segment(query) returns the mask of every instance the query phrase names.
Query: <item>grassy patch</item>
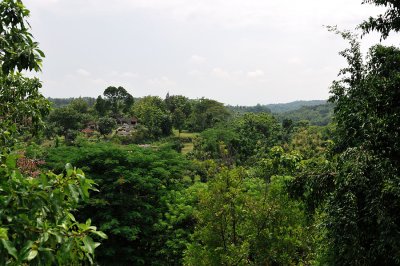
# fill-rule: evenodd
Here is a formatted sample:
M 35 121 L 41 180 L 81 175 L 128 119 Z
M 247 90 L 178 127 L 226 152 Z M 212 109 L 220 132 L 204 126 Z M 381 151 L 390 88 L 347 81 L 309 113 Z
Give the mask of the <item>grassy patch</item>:
M 192 151 L 193 151 L 193 147 L 194 147 L 193 143 L 184 143 L 184 146 L 181 151 L 183 153 L 181 154 L 186 154 Z
M 173 130 L 173 132 L 174 136 L 182 138 L 193 138 L 199 135 L 199 133 L 195 133 L 184 131 L 183 130 L 179 136 L 179 134 L 178 130 Z
M 184 146 L 182 149 L 182 154 L 186 154 L 192 151 L 194 146 L 193 143 L 193 139 L 197 137 L 200 134 L 191 132 L 183 131 L 179 134 L 178 130 L 173 130 L 173 133 L 175 137 L 179 137 Z

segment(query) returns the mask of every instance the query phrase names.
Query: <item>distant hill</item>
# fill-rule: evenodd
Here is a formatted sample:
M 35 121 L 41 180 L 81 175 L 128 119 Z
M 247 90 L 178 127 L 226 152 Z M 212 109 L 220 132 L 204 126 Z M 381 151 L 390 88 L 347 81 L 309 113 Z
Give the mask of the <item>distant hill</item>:
M 262 105 L 258 104 L 254 106 L 234 106 L 228 105 L 226 106 L 228 109 L 234 113 L 240 114 L 247 113 L 260 113 L 264 112 L 267 113 L 271 113 L 271 110 L 266 106 L 268 105 Z
M 72 98 L 74 97 L 68 98 L 54 98 L 48 97 L 47 99 L 52 103 L 54 108 L 59 108 L 67 105 L 72 101 L 75 99 L 79 99 L 77 98 Z M 93 106 L 96 100 L 95 98 L 89 97 L 80 97 L 84 100 L 90 105 L 88 106 Z
M 276 113 L 275 115 L 281 122 L 285 119 L 289 119 L 294 122 L 305 121 L 305 120 L 309 121 L 311 125 L 325 126 L 325 125 L 329 124 L 332 120 L 334 108 L 334 104 L 325 102 L 325 104 L 318 105 L 314 106 L 303 106 L 298 109 L 282 113 Z
M 240 113 L 238 114 L 251 112 L 252 113 L 258 113 L 262 112 L 273 113 L 277 114 L 296 110 L 302 107 L 307 106 L 316 106 L 325 104 L 328 102 L 325 100 L 316 100 L 304 101 L 300 100 L 302 101 L 296 101 L 287 103 L 269 104 L 264 105 L 258 104 L 254 106 L 234 106 L 228 105 L 226 106 L 227 108 L 235 113 Z
M 228 105 L 227 108 L 233 112 L 237 114 L 250 113 L 258 113 L 262 112 L 273 113 L 275 117 L 282 122 L 285 119 L 289 119 L 293 121 L 293 122 L 297 122 L 305 120 L 309 121 L 311 125 L 319 125 L 321 126 L 326 125 L 332 121 L 334 105 L 329 103 L 325 100 L 313 100 L 309 101 L 296 101 L 288 103 L 262 105 L 258 104 L 254 106 L 232 106 Z
M 286 112 L 293 111 L 305 106 L 316 106 L 325 104 L 328 102 L 325 100 L 312 100 L 308 101 L 296 101 L 288 103 L 271 104 L 265 105 L 266 107 L 270 109 L 272 113 L 281 113 Z

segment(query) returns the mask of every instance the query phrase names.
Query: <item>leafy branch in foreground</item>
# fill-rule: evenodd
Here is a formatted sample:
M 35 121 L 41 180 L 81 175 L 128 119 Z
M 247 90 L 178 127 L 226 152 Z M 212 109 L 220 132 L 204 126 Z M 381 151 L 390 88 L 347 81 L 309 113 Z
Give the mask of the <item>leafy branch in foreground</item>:
M 18 154 L 11 154 L 6 157 L 5 162 L 0 165 L 0 265 L 23 265 L 29 263 L 29 265 L 66 265 L 81 265 L 88 262 L 93 263 L 94 257 L 94 251 L 99 244 L 93 240 L 92 235 L 104 239 L 108 237 L 91 225 L 90 218 L 84 223 L 79 223 L 72 214 L 80 200 L 87 200 L 89 196 L 89 190 L 94 190 L 92 180 L 85 177 L 84 173 L 68 164 L 66 166 L 66 174 L 57 175 L 51 172 L 42 173 L 35 178 L 23 175 L 17 167 Z

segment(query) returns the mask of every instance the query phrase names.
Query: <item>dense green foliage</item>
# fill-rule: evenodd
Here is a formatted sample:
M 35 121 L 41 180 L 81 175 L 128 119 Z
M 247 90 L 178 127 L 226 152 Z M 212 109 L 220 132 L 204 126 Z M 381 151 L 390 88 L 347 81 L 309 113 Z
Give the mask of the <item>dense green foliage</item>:
M 400 222 L 396 213 L 400 202 L 399 184 L 400 178 L 400 144 L 399 140 L 400 118 L 400 95 L 398 78 L 400 71 L 400 50 L 394 47 L 374 46 L 370 49 L 366 64 L 362 60 L 359 44 L 352 35 L 345 32 L 341 35 L 350 41 L 351 47 L 342 53 L 349 63 L 349 67 L 342 72 L 345 77 L 333 85 L 331 101 L 336 103 L 335 114 L 337 129 L 335 148 L 339 155 L 334 189 L 331 197 L 328 202 L 328 218 L 330 222 L 329 233 L 333 245 L 331 251 L 334 263 L 355 265 L 376 264 L 394 265 L 400 263 L 400 258 L 396 252 L 400 241 L 400 235 L 398 230 Z
M 127 92 L 123 87 L 117 87 L 111 86 L 105 89 L 103 94 L 105 98 L 104 102 L 106 110 L 111 112 L 111 117 L 112 115 L 115 119 L 123 113 L 125 113 L 129 112 L 129 111 L 132 106 L 134 102 L 132 95 Z M 96 101 L 96 106 L 99 106 L 97 105 L 98 101 Z
M 202 98 L 193 102 L 192 112 L 190 116 L 188 124 L 191 131 L 197 132 L 202 131 L 208 128 L 211 128 L 217 124 L 217 123 L 226 121 L 229 118 L 230 114 L 223 104 L 213 100 Z
M 33 70 L 37 71 L 40 70 L 42 61 L 44 54 L 38 47 L 38 43 L 34 41 L 30 31 L 29 33 L 30 27 L 26 19 L 29 15 L 29 9 L 28 11 L 20 0 L 3 0 L 0 4 L 0 41 L 0 59 L 1 71 L 3 75 L 7 75 L 16 70 L 20 71 L 25 70 Z
M 26 20 L 29 15 L 29 12 L 20 1 L 10 0 L 6 0 L 0 2 L 0 64 L 1 68 L 0 75 L 0 148 L 1 146 L 0 154 L 4 152 L 6 147 L 11 147 L 14 143 L 14 138 L 23 131 L 30 131 L 35 133 L 42 124 L 42 118 L 48 111 L 48 103 L 39 92 L 41 85 L 38 79 L 34 78 L 30 79 L 23 76 L 20 72 L 23 70 L 40 70 L 41 65 L 44 54 L 38 47 L 38 43 L 33 41 L 33 37 L 29 31 L 30 27 Z
M 167 108 L 171 114 L 171 117 L 173 125 L 179 132 L 180 133 L 185 126 L 187 120 L 191 114 L 192 112 L 192 105 L 189 99 L 186 97 L 179 95 L 174 95 L 170 96 L 168 93 L 165 99 L 165 103 Z
M 223 168 L 214 178 L 207 183 L 207 188 L 200 196 L 200 201 L 195 214 L 197 222 L 197 227 L 193 235 L 194 241 L 189 245 L 185 255 L 185 265 L 288 265 L 301 263 L 305 259 L 302 255 L 307 243 L 305 236 L 305 217 L 300 203 L 289 199 L 287 195 L 283 193 L 285 180 L 290 177 L 276 176 L 268 184 L 262 179 L 250 178 L 243 167 L 230 170 Z
M 11 147 L 14 143 L 14 138 L 15 138 L 23 134 L 26 136 L 37 134 L 39 129 L 43 126 L 43 117 L 49 113 L 49 104 L 44 97 L 40 94 L 39 89 L 41 85 L 39 80 L 35 78 L 28 78 L 24 77 L 19 72 L 7 75 L 0 75 L 0 145 L 2 148 L 7 147 Z
M 140 123 L 144 125 L 149 131 L 150 136 L 156 138 L 163 136 L 167 136 L 171 134 L 172 130 L 172 123 L 171 118 L 167 110 L 166 104 L 164 102 L 160 97 L 152 96 L 148 96 L 141 99 L 135 104 L 133 108 L 133 112 L 138 118 Z
M 116 120 L 110 117 L 101 117 L 98 121 L 98 129 L 100 133 L 100 134 L 104 135 L 108 135 L 109 134 L 113 132 L 111 131 L 115 128 L 116 124 Z
M 124 147 L 101 144 L 93 144 L 82 147 L 61 147 L 49 150 L 46 160 L 48 167 L 58 169 L 62 166 L 59 163 L 60 158 L 67 158 L 76 165 L 84 167 L 85 171 L 98 185 L 99 193 L 93 193 L 90 202 L 81 206 L 78 216 L 85 219 L 90 217 L 110 238 L 99 247 L 98 262 L 104 265 L 150 265 L 163 261 L 162 251 L 164 239 L 169 236 L 158 225 L 164 218 L 162 214 L 167 211 L 167 194 L 184 188 L 183 177 L 188 163 L 178 154 L 171 150 L 154 151 L 150 149 L 128 146 Z
M 228 123 L 220 124 L 222 125 L 206 130 L 201 133 L 199 138 L 195 142 L 193 154 L 197 159 L 220 159 L 229 164 L 235 162 L 240 164 L 251 161 L 254 156 L 279 143 L 281 136 L 281 127 L 277 121 L 272 115 L 264 113 L 257 114 L 249 113 L 238 117 L 232 120 Z
M 0 240 L 1 244 L 0 253 L 0 265 L 22 265 L 26 263 L 30 265 L 66 265 L 82 265 L 83 261 L 87 259 L 92 263 L 94 259 L 94 250 L 99 244 L 92 239 L 93 234 L 106 239 L 105 234 L 96 230 L 96 227 L 91 225 L 91 220 L 87 218 L 86 223 L 79 223 L 70 212 L 74 211 L 79 201 L 88 199 L 89 191 L 92 187 L 93 181 L 86 178 L 82 171 L 73 168 L 68 164 L 66 168 L 66 175 L 56 175 L 51 172 L 32 171 L 31 161 L 21 158 L 17 161 L 18 156 L 12 154 L 7 157 L 5 164 L 1 164 L 0 171 L 1 180 L 0 185 L 1 189 L 0 198 L 1 205 L 0 222 Z

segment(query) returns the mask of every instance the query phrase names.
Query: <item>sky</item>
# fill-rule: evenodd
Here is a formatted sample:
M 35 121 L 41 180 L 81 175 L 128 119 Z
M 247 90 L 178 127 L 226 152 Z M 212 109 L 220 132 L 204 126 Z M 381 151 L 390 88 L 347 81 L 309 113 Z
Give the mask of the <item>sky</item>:
M 328 99 L 331 82 L 336 79 L 339 69 L 346 66 L 344 59 L 337 53 L 348 46 L 340 37 L 327 31 L 324 25 L 336 25 L 341 29 L 353 29 L 364 19 L 382 12 L 382 8 L 369 5 L 362 5 L 360 0 L 166 0 L 24 0 L 25 5 L 32 12 L 29 20 L 35 38 L 46 55 L 41 73 L 37 75 L 43 82 L 42 93 L 47 97 L 97 97 L 109 86 L 122 86 L 135 97 L 150 95 L 162 96 L 179 94 L 192 98 L 210 98 L 232 105 L 250 105 L 288 102 L 298 100 Z M 373 34 L 362 38 L 364 52 L 372 44 L 379 42 L 379 35 Z M 386 41 L 387 45 L 396 42 L 393 38 Z

